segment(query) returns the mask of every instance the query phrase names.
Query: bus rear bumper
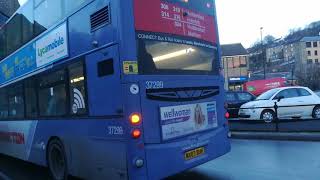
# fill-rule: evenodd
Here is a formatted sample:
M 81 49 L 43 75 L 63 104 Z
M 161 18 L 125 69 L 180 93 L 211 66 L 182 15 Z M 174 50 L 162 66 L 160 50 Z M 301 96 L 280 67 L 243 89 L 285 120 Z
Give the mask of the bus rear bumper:
M 199 134 L 184 138 L 186 140 L 176 140 L 175 142 L 171 142 L 160 144 L 149 144 L 145 145 L 147 165 L 148 179 L 161 179 L 170 176 L 197 166 L 207 162 L 225 154 L 230 151 L 230 143 L 227 136 L 228 134 L 227 128 L 222 127 L 214 131 L 209 131 L 200 135 Z M 200 148 L 204 150 L 203 154 L 193 158 L 189 159 L 185 157 L 187 152 L 195 151 Z

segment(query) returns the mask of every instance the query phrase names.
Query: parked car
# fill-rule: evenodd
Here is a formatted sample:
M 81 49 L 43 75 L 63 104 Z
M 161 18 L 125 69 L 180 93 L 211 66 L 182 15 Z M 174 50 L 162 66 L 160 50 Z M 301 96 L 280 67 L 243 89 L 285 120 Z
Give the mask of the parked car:
M 313 91 L 306 87 L 283 87 L 270 90 L 257 97 L 256 100 L 242 105 L 239 112 L 239 117 L 242 119 L 258 120 L 261 119 L 271 123 L 276 117 L 276 115 L 274 106 L 276 102 L 278 107 L 278 119 L 302 118 L 306 117 L 320 118 L 320 97 L 316 95 Z
M 320 98 L 320 90 L 316 91 L 314 91 L 316 95 L 318 95 Z
M 245 104 L 246 103 L 255 99 L 256 97 L 250 93 L 245 91 L 227 91 L 226 94 L 226 100 L 227 110 L 229 114 L 229 118 L 238 118 L 239 108 L 240 110 L 241 105 Z

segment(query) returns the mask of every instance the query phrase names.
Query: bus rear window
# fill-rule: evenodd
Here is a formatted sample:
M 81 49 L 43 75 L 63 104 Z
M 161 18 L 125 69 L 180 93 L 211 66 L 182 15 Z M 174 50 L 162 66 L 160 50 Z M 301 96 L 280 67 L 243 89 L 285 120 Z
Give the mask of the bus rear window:
M 143 74 L 216 74 L 218 70 L 217 65 L 217 52 L 215 48 L 198 47 L 198 46 L 168 42 L 148 40 L 143 40 L 139 39 L 138 47 L 139 71 Z

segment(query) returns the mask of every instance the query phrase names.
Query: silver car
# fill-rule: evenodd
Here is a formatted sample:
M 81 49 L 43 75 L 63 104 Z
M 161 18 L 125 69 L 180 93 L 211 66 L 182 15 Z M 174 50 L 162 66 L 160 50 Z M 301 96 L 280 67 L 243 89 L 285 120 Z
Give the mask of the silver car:
M 267 122 L 273 121 L 276 117 L 275 109 L 274 107 L 276 102 L 278 107 L 277 112 L 277 116 L 282 119 L 299 118 L 315 118 L 320 119 L 320 97 L 307 87 L 283 87 L 270 90 L 257 97 L 255 101 L 248 102 L 240 107 L 239 116 L 242 119 L 257 120 L 261 119 Z

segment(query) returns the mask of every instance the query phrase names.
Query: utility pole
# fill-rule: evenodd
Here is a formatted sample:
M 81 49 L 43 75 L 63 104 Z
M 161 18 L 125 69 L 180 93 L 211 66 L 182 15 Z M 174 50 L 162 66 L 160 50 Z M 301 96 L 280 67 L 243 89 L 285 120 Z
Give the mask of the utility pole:
M 261 41 L 261 56 L 263 64 L 264 78 L 265 80 L 266 78 L 266 63 L 263 52 L 264 51 L 263 42 L 263 27 L 260 27 L 260 31 Z
M 291 68 L 292 66 L 291 79 L 291 84 L 293 87 L 294 83 L 294 75 L 295 67 L 295 63 L 294 61 L 292 65 Z

